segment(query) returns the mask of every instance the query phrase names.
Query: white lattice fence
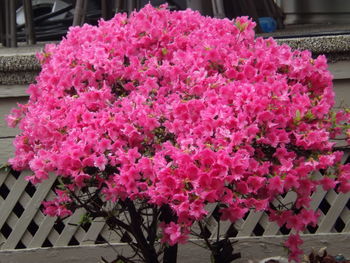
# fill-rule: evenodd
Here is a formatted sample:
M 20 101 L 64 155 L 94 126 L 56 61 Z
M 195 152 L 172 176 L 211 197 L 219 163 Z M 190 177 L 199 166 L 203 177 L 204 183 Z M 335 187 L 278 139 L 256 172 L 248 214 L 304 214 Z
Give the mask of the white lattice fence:
M 344 194 L 338 194 L 335 190 L 325 191 L 320 185 L 311 197 L 311 209 L 320 211 L 319 223 L 314 227 L 309 226 L 304 234 L 344 233 L 350 233 L 350 193 Z M 224 235 L 229 228 L 231 228 L 230 233 L 235 237 L 264 236 L 269 236 L 288 235 L 291 231 L 284 226 L 280 227 L 275 223 L 269 221 L 268 216 L 265 212 L 250 212 L 244 217 L 246 218 L 240 220 L 233 226 L 228 222 L 221 223 L 220 230 L 220 235 Z M 276 206 L 280 203 L 286 204 L 295 202 L 296 197 L 295 193 L 290 192 L 284 196 L 280 198 L 280 202 L 275 201 L 274 205 Z M 210 231 L 213 238 L 217 237 L 217 222 L 212 216 L 207 221 L 208 230 Z M 350 162 L 350 152 L 345 152 L 343 159 L 343 163 Z M 320 178 L 322 175 L 319 171 L 314 174 L 315 178 Z M 211 208 L 214 209 L 215 205 Z
M 0 171 L 0 250 L 48 247 L 54 247 L 78 245 L 87 245 L 105 243 L 106 241 L 115 242 L 120 241 L 119 237 L 109 230 L 102 219 L 96 219 L 90 224 L 78 225 L 85 213 L 83 209 L 78 210 L 70 217 L 62 221 L 42 214 L 42 201 L 52 199 L 55 195 L 51 188 L 56 184 L 53 176 L 42 184 L 35 186 L 24 179 L 30 172 L 17 173 Z M 309 227 L 306 232 L 310 234 L 329 233 L 350 233 L 350 194 L 339 194 L 333 190 L 326 192 L 321 187 L 313 194 L 311 207 L 320 211 L 320 217 L 319 224 L 315 227 Z M 237 222 L 231 229 L 232 235 L 237 237 L 282 235 L 290 233 L 285 227 L 280 228 L 275 223 L 271 223 L 265 213 L 259 212 L 250 212 L 245 218 Z M 216 221 L 210 217 L 207 224 L 213 236 L 216 236 Z M 283 198 L 282 203 L 288 203 L 294 201 L 294 193 L 289 193 Z M 224 233 L 230 225 L 226 224 L 220 227 L 220 232 Z M 344 158 L 344 162 L 349 156 L 348 152 Z M 315 176 L 322 176 L 319 171 Z
M 54 199 L 55 195 L 51 188 L 55 185 L 55 177 L 50 177 L 50 179 L 37 186 L 33 185 L 24 179 L 30 172 L 15 173 L 15 172 L 10 173 L 1 172 L 0 177 L 0 245 L 1 250 L 12 249 L 18 249 L 44 247 L 51 247 L 94 244 L 105 243 L 106 240 L 113 241 L 120 241 L 106 226 L 102 219 L 97 219 L 90 224 L 80 226 L 78 225 L 85 213 L 84 209 L 79 209 L 71 216 L 63 221 L 43 214 L 41 203 L 45 200 Z

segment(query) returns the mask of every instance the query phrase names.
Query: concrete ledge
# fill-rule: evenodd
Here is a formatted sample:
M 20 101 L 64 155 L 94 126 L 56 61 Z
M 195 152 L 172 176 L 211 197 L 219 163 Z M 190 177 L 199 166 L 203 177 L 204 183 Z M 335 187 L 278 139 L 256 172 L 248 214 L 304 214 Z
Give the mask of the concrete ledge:
M 0 72 L 4 72 L 23 71 L 39 71 L 41 67 L 37 59 L 33 53 L 32 54 L 20 55 L 1 55 L 0 58 Z
M 39 52 L 44 48 L 45 44 L 50 43 L 48 42 L 40 42 L 34 45 L 27 45 L 27 44 L 23 42 L 19 42 L 18 45 L 20 45 L 16 48 L 9 47 L 5 47 L 0 44 L 0 56 L 6 56 L 25 55 L 32 55 L 36 53 L 37 52 Z M 52 42 L 55 43 L 57 43 L 57 41 Z
M 35 80 L 35 76 L 40 72 L 41 67 L 34 54 L 18 55 L 2 55 L 0 52 L 0 85 L 12 85 L 27 84 L 31 83 Z
M 41 51 L 44 47 L 44 43 L 39 43 L 41 44 L 30 46 L 21 46 L 17 48 L 12 48 L 0 47 L 0 85 L 9 85 L 28 84 L 33 82 L 41 67 L 35 55 L 36 53 Z
M 350 61 L 350 35 L 336 35 L 334 36 L 327 36 L 307 37 L 295 38 L 277 39 L 278 44 L 283 44 L 283 43 L 288 45 L 294 49 L 303 50 L 310 50 L 315 58 L 317 56 L 321 54 L 325 54 L 329 63 L 333 63 L 341 61 Z
M 24 263 L 28 262 L 45 263 L 49 262 L 54 263 L 68 262 L 73 263 L 94 263 L 101 262 L 101 255 L 108 260 L 115 259 L 116 252 L 126 255 L 131 252 L 127 245 L 123 244 L 113 244 L 113 248 L 108 245 L 97 245 L 66 247 L 44 248 L 16 250 L 6 250 L 0 251 L 0 263 Z M 266 236 L 264 237 L 249 237 L 233 239 L 238 241 L 234 246 L 234 252 L 241 252 L 242 258 L 234 262 L 237 263 L 249 262 L 247 260 L 256 260 L 272 256 L 286 256 L 286 251 L 282 244 L 286 238 L 285 236 Z M 342 254 L 346 257 L 350 257 L 350 251 L 349 247 L 350 241 L 350 233 L 346 234 L 328 234 L 306 235 L 303 236 L 304 243 L 302 247 L 306 253 L 310 253 L 312 248 L 318 249 L 327 246 L 327 250 L 331 255 Z M 201 242 L 197 240 L 193 240 L 194 243 L 179 246 L 179 254 L 178 262 L 185 263 L 210 263 L 210 258 L 209 251 L 198 246 Z
M 1 72 L 0 70 L 0 86 L 5 85 L 20 85 L 33 83 L 39 71 L 31 71 L 27 70 L 29 71 L 21 71 Z
M 350 52 L 350 35 L 338 35 L 334 36 L 328 36 L 308 37 L 298 38 L 278 39 L 277 42 L 282 43 L 288 44 L 290 46 L 295 49 L 305 50 L 307 49 L 314 53 L 321 54 L 337 53 L 346 52 Z
M 25 96 L 25 97 L 29 96 L 27 92 L 26 91 L 28 87 L 28 85 L 23 84 L 19 84 L 17 85 L 0 85 L 0 98 L 17 97 L 21 97 Z

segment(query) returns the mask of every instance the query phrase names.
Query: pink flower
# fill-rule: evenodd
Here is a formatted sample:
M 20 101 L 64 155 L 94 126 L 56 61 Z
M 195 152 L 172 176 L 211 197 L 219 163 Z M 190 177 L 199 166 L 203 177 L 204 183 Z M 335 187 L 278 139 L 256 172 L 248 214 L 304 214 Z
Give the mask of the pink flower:
M 334 189 L 336 186 L 338 182 L 338 181 L 335 180 L 326 176 L 324 176 L 319 182 L 322 186 L 325 191 L 327 191 L 331 189 Z
M 221 209 L 222 216 L 221 217 L 222 220 L 229 220 L 232 222 L 234 222 L 238 220 L 239 219 L 243 218 L 246 213 L 247 213 L 248 209 L 246 208 L 239 207 L 238 205 L 231 205 L 230 207 Z
M 101 20 L 97 26 L 72 27 L 65 38 L 56 45 L 48 45 L 38 57 L 43 69 L 28 90 L 30 97 L 27 104 L 20 105 L 7 116 L 8 125 L 19 128 L 21 132 L 14 141 L 15 156 L 9 161 L 15 170 L 31 169 L 34 173 L 26 179 L 39 184 L 51 173 L 64 181 L 67 192 L 57 192 L 58 198 L 44 204 L 49 215 L 68 216 L 73 208 L 82 206 L 69 196 L 69 191 L 85 192 L 94 188 L 100 199 L 115 202 L 128 198 L 144 205 L 160 206 L 169 205 L 177 219 L 171 223 L 162 225 L 164 242 L 171 244 L 185 242 L 192 224 L 207 217 L 206 205 L 221 206 L 221 220 L 236 221 L 244 217 L 248 210 L 268 211 L 270 219 L 297 231 L 302 231 L 309 224 L 316 224 L 317 214 L 307 208 L 311 201 L 310 197 L 320 184 L 325 190 L 336 189 L 345 193 L 350 191 L 350 164 L 342 164 L 342 153 L 335 151 L 331 138 L 350 135 L 347 125 L 350 121 L 350 113 L 346 111 L 333 111 L 334 95 L 331 76 L 324 55 L 313 60 L 311 52 L 294 50 L 286 45 L 280 45 L 272 39 L 255 38 L 254 23 L 245 16 L 232 20 L 206 17 L 190 10 L 171 12 L 164 7 L 156 8 L 148 6 L 129 16 L 118 14 L 109 21 Z M 294 204 L 282 208 L 271 204 L 276 197 L 293 191 L 297 197 Z M 300 253 L 300 236 L 292 235 L 286 244 L 290 249 L 290 257 L 297 259 Z M 321 169 L 327 174 L 317 181 L 311 173 Z
M 293 215 L 292 211 L 288 210 L 284 211 L 280 211 L 272 210 L 271 209 L 269 218 L 271 221 L 275 221 L 278 225 L 280 227 L 282 227 Z
M 299 234 L 291 234 L 288 238 L 286 242 L 284 244 L 289 250 L 289 260 L 295 260 L 296 262 L 300 262 L 301 260 L 300 256 L 304 253 L 303 252 L 301 249 L 298 248 L 303 244 L 303 242 L 300 238 Z
M 282 193 L 283 191 L 283 182 L 279 176 L 274 176 L 268 180 L 268 189 L 272 192 L 278 193 Z
M 94 166 L 98 168 L 102 171 L 104 170 L 108 160 L 107 159 L 105 156 L 101 155 L 99 156 L 94 158 Z
M 315 227 L 317 224 L 317 220 L 319 215 L 320 214 L 312 210 L 308 210 L 304 209 L 300 212 L 300 216 L 306 225 L 310 225 Z
M 291 189 L 292 188 L 296 189 L 297 188 L 298 188 L 300 184 L 299 184 L 297 176 L 292 174 L 289 174 L 285 177 L 284 182 L 284 189 L 287 191 Z
M 297 215 L 292 215 L 287 219 L 286 226 L 289 229 L 295 229 L 297 231 L 304 231 L 307 224 L 306 224 L 304 219 L 301 216 Z
M 251 192 L 255 193 L 265 184 L 266 178 L 257 176 L 249 176 L 247 180 L 247 182 Z
M 71 212 L 66 206 L 66 204 L 70 203 L 72 201 L 68 195 L 66 191 L 56 190 L 57 196 L 54 200 L 50 201 L 43 202 L 44 208 L 44 213 L 49 215 L 52 216 L 66 217 L 72 214 L 72 210 Z
M 163 233 L 162 242 L 165 242 L 172 246 L 178 243 L 182 244 L 186 242 L 187 238 L 187 231 L 184 229 L 183 229 L 177 224 L 173 222 L 170 222 L 170 224 L 161 226 L 163 229 Z

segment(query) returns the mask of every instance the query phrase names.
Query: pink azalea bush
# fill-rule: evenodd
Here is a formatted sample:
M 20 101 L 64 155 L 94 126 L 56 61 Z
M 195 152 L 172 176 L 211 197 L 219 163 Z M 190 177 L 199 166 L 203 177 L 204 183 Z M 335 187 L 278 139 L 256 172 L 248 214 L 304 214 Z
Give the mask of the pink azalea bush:
M 91 186 L 97 188 L 102 199 L 117 202 L 123 200 L 139 201 L 158 207 L 168 205 L 174 214 L 174 221 L 160 224 L 162 231 L 161 241 L 171 245 L 186 242 L 192 225 L 208 216 L 206 206 L 211 203 L 219 204 L 221 220 L 238 221 L 250 210 L 267 211 L 270 219 L 299 233 L 317 222 L 317 213 L 309 208 L 311 195 L 318 185 L 345 193 L 350 190 L 350 166 L 341 164 L 342 152 L 333 150 L 335 144 L 330 140 L 343 133 L 350 116 L 347 112 L 333 112 L 334 96 L 331 77 L 324 55 L 313 59 L 309 51 L 292 51 L 288 45 L 279 45 L 272 39 L 255 38 L 253 22 L 244 17 L 233 20 L 205 17 L 194 11 L 171 12 L 164 7 L 157 9 L 148 5 L 139 12 L 134 12 L 129 18 L 124 14 L 118 14 L 110 21 L 100 21 L 98 26 L 72 27 L 66 38 L 56 45 L 47 45 L 44 52 L 38 56 L 43 68 L 35 83 L 29 86 L 30 102 L 15 109 L 8 117 L 9 126 L 18 125 L 22 132 L 15 140 L 16 152 L 10 163 L 15 170 L 30 169 L 34 172 L 28 179 L 34 183 L 40 183 L 53 173 L 62 179 L 66 188 L 57 192 L 57 199 L 45 203 L 46 213 L 53 216 L 67 216 L 72 212 L 73 193 Z M 278 208 L 269 204 L 278 196 L 291 191 L 296 193 L 296 201 L 294 206 Z M 301 253 L 299 246 L 302 242 L 296 233 L 285 244 L 290 250 L 290 259 L 297 259 Z M 315 178 L 312 173 L 321 169 L 325 172 L 321 178 Z

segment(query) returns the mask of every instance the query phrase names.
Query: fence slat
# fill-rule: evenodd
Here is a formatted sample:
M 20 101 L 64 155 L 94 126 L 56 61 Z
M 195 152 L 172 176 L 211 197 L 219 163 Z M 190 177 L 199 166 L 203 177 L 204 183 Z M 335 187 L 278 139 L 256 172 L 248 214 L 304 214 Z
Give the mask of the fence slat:
M 241 227 L 241 230 L 238 232 L 237 237 L 247 236 L 251 236 L 253 231 L 255 227 L 259 222 L 264 213 L 265 212 L 258 211 L 260 212 L 254 212 L 252 211 L 244 222 Z
M 11 190 L 5 200 L 1 199 L 0 206 L 0 230 L 5 221 L 12 231 L 7 239 L 0 232 L 0 249 L 12 249 L 16 247 L 20 241 L 26 248 L 36 248 L 44 245 L 47 239 L 54 247 L 61 246 L 68 246 L 79 243 L 81 245 L 91 245 L 95 244 L 99 236 L 110 242 L 119 242 L 120 237 L 111 231 L 105 223 L 103 219 L 95 219 L 88 228 L 81 228 L 79 222 L 86 211 L 82 209 L 77 210 L 73 215 L 62 222 L 63 225 L 56 227 L 55 223 L 57 222 L 55 217 L 43 216 L 39 208 L 43 199 L 51 199 L 56 195 L 51 188 L 54 183 L 53 179 L 46 187 L 42 184 L 36 189 L 25 189 L 28 184 L 23 178 L 31 173 L 29 171 L 23 172 L 17 180 L 12 174 L 6 174 L 2 170 L 0 178 L 1 185 L 4 184 Z M 331 207 L 322 213 L 316 234 L 333 231 L 335 229 L 344 233 L 350 232 L 350 210 L 347 205 L 350 195 L 337 194 L 334 190 L 324 191 L 321 186 L 317 186 L 317 191 L 313 194 L 310 208 L 317 210 L 322 202 L 327 201 Z M 251 211 L 247 218 L 238 221 L 233 225 L 237 231 L 237 238 L 245 237 L 254 235 L 255 229 L 257 225 L 261 226 L 260 231 L 264 236 L 280 234 L 280 229 L 276 223 L 268 221 L 268 216 L 262 212 L 255 212 Z M 217 223 L 213 216 L 209 216 L 204 223 L 212 233 L 212 237 L 216 237 Z M 296 193 L 290 192 L 280 201 L 286 204 L 295 201 Z M 221 237 L 230 225 L 230 222 L 221 222 L 220 229 Z M 25 210 L 18 219 L 18 213 L 13 211 L 19 211 L 14 208 L 19 202 Z M 339 218 L 344 222 L 343 229 L 335 228 L 335 223 Z M 38 227 L 34 234 L 28 228 L 31 222 L 34 222 Z M 206 207 L 210 215 L 213 211 L 216 205 Z M 318 172 L 314 175 L 319 179 L 323 175 Z M 278 205 L 277 200 L 274 205 Z
M 21 195 L 28 183 L 24 178 L 30 174 L 29 172 L 22 172 L 20 176 L 18 178 L 15 183 L 11 188 L 11 190 L 7 197 L 4 201 L 0 208 L 1 213 L 0 214 L 0 230 L 4 224 L 9 216 L 20 197 Z M 11 176 L 13 175 L 8 175 Z
M 81 209 L 83 208 L 76 210 L 74 214 L 70 217 L 68 219 L 66 223 L 66 226 L 60 235 L 60 236 L 56 242 L 55 242 L 54 246 L 67 246 L 77 230 L 79 226 L 79 220 L 80 222 L 82 216 L 86 213 L 85 209 Z
M 278 234 L 278 232 L 280 228 L 275 222 L 270 222 L 265 229 L 264 234 L 265 235 L 274 235 Z M 287 204 L 296 200 L 296 194 L 293 192 L 289 192 L 282 201 L 283 204 Z
M 347 222 L 344 223 L 346 223 L 344 228 L 343 231 L 343 232 L 347 233 L 350 232 L 350 217 Z
M 31 242 L 32 236 L 29 231 L 28 231 L 24 232 L 24 233 L 20 240 L 25 247 L 27 248 L 28 244 Z
M 80 243 L 80 244 L 84 245 L 89 244 L 94 244 L 96 239 L 103 229 L 105 225 L 105 222 L 103 218 L 96 218 L 92 223 L 89 229 L 84 237 Z
M 30 243 L 29 242 L 28 248 L 32 248 L 41 247 L 45 240 L 48 236 L 52 229 L 56 221 L 57 217 L 45 216 L 41 222 L 42 223 L 37 222 L 39 227 L 33 238 Z M 46 198 L 47 200 L 51 200 L 56 196 L 52 190 L 50 190 Z M 42 213 L 39 210 L 38 213 Z M 38 215 L 39 214 L 35 215 L 38 216 Z
M 45 218 L 39 226 L 39 228 L 37 232 L 35 234 L 33 238 L 27 247 L 28 248 L 34 248 L 41 247 L 47 237 L 51 231 L 54 225 L 57 218 L 55 217 L 46 216 Z
M 3 184 L 7 177 L 8 175 L 9 177 L 9 172 L 6 172 L 2 170 L 0 172 L 0 186 Z
M 316 192 L 312 194 L 311 199 L 312 199 L 310 205 L 310 209 L 314 210 L 318 209 L 319 206 L 322 201 L 325 197 L 327 193 L 327 192 L 323 190 L 322 186 L 318 186 Z
M 347 207 L 345 207 L 341 215 L 340 214 L 340 218 L 341 218 L 345 225 L 343 231 L 344 232 L 350 232 L 350 209 L 347 209 Z
M 316 232 L 317 233 L 326 233 L 330 232 L 334 225 L 338 217 L 346 205 L 349 200 L 350 196 L 350 192 L 346 194 L 339 194 L 333 203 L 332 203 L 330 208 L 327 214 L 319 225 L 319 227 Z
M 115 231 L 111 231 L 109 227 L 106 224 L 100 234 L 106 240 L 111 243 L 120 243 L 120 237 Z M 134 238 L 133 240 L 135 241 Z
M 51 175 L 48 179 L 42 182 L 38 187 L 32 198 L 26 207 L 22 215 L 17 222 L 14 228 L 3 247 L 3 249 L 8 249 L 15 248 L 17 244 L 21 239 L 28 226 L 33 218 L 37 212 L 42 202 L 47 195 L 51 188 L 56 178 L 55 176 Z

